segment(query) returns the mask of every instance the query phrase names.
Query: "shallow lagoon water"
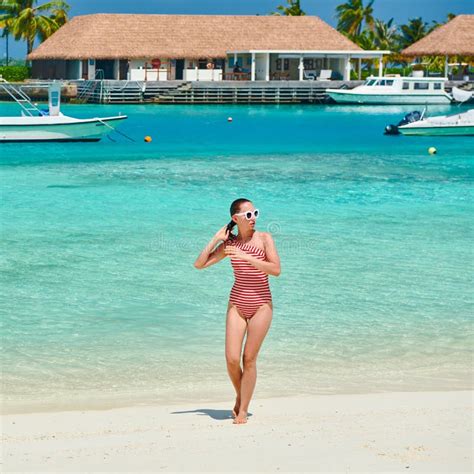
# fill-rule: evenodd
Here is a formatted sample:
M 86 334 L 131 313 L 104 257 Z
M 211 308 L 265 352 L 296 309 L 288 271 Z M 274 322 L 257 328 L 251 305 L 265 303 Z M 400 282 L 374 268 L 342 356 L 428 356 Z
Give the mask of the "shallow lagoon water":
M 0 148 L 2 191 L 2 334 L 4 411 L 99 407 L 190 400 L 231 400 L 234 392 L 227 376 L 224 355 L 225 312 L 233 275 L 228 259 L 200 272 L 192 267 L 195 258 L 214 233 L 228 221 L 229 202 L 240 196 L 251 198 L 262 213 L 257 228 L 273 233 L 283 263 L 280 278 L 270 277 L 275 317 L 258 359 L 257 397 L 321 393 L 356 393 L 405 390 L 455 390 L 472 388 L 473 166 L 473 138 L 384 137 L 384 125 L 398 122 L 414 106 L 63 106 L 64 113 L 76 116 L 105 116 L 124 112 L 130 117 L 119 129 L 137 141 L 132 142 L 116 133 L 101 142 L 85 144 L 3 144 Z M 450 113 L 463 108 L 431 106 L 428 113 Z M 17 114 L 15 104 L 0 104 L 1 115 Z M 428 146 L 436 146 L 438 154 L 428 155 Z M 145 135 L 153 136 L 151 144 L 142 142 Z

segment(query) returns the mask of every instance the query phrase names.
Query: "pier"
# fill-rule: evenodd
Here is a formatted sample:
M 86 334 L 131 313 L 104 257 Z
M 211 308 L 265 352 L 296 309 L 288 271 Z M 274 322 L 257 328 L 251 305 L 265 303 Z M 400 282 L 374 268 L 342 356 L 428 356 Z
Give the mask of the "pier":
M 61 93 L 63 101 L 72 103 L 119 104 L 153 103 L 160 104 L 290 104 L 294 103 L 305 104 L 320 104 L 333 103 L 324 90 L 328 88 L 352 88 L 363 83 L 363 81 L 205 81 L 137 81 L 115 80 L 81 80 L 79 81 L 62 81 Z M 33 99 L 39 101 L 47 100 L 47 89 L 51 81 L 42 80 L 15 84 Z M 453 86 L 461 87 L 466 86 L 467 81 L 447 81 L 445 87 L 449 93 Z M 8 96 L 0 93 L 0 100 L 9 100 Z M 473 82 L 469 81 L 470 87 L 473 88 Z
M 144 82 L 103 80 L 105 81 L 76 81 L 78 101 L 97 103 L 136 103 L 151 102 L 163 104 L 232 104 L 267 103 L 271 104 L 288 103 L 326 103 L 328 99 L 325 88 L 351 88 L 362 83 L 362 81 L 218 81 L 150 81 Z

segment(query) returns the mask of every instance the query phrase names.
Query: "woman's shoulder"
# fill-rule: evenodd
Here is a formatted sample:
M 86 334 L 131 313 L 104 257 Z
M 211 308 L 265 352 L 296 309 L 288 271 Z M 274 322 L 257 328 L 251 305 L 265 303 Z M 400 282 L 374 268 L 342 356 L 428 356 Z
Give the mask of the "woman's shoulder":
M 257 236 L 261 241 L 266 242 L 272 239 L 271 233 L 262 231 L 255 231 L 257 232 Z
M 259 232 L 258 238 L 259 236 L 259 241 L 262 242 L 264 248 L 266 249 L 273 246 L 274 244 L 273 238 L 271 233 L 269 232 Z

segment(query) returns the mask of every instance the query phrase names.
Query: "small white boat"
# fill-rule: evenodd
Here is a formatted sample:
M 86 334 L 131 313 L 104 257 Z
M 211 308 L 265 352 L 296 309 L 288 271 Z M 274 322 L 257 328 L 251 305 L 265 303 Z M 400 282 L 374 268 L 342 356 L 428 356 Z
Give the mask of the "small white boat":
M 444 85 L 447 78 L 421 77 L 405 77 L 396 75 L 392 76 L 387 75 L 379 77 L 370 76 L 363 85 L 358 86 L 352 89 L 326 89 L 326 93 L 335 101 L 339 103 L 370 104 L 450 104 L 454 99 L 444 90 Z
M 81 119 L 63 115 L 60 111 L 60 82 L 55 82 L 50 85 L 48 92 L 49 99 L 48 110 L 42 110 L 32 103 L 31 99 L 19 88 L 15 87 L 4 80 L 0 78 L 0 85 L 20 106 L 22 110 L 22 115 L 17 117 L 0 117 L 0 142 L 21 142 L 52 141 L 57 142 L 98 141 L 115 129 L 119 123 L 128 117 L 123 115 L 108 117 Z
M 408 114 L 396 125 L 388 125 L 385 129 L 385 134 L 390 135 L 396 135 L 401 134 L 411 136 L 474 136 L 474 109 L 459 113 L 447 115 L 428 117 L 425 116 L 426 108 L 422 113 L 415 111 Z
M 419 120 L 398 127 L 399 132 L 404 135 L 433 136 L 474 136 L 474 108 L 465 112 L 447 115 L 428 117 L 423 117 Z

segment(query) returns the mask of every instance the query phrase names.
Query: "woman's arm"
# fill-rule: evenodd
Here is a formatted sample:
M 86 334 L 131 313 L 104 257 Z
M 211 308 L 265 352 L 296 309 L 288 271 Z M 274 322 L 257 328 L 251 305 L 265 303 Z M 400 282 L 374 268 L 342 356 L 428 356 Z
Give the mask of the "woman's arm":
M 194 263 L 194 267 L 198 269 L 203 269 L 208 267 L 222 260 L 225 256 L 224 249 L 225 245 L 224 243 L 228 236 L 227 224 L 216 233 L 200 254 Z M 222 242 L 218 246 L 215 250 L 214 248 L 218 242 Z
M 230 256 L 234 255 L 241 259 L 248 261 L 250 263 L 256 268 L 267 274 L 275 276 L 279 276 L 281 272 L 280 258 L 278 254 L 271 234 L 262 232 L 264 239 L 266 257 L 266 261 L 260 260 L 250 255 L 238 248 L 232 246 L 225 249 L 224 251 L 226 255 Z

